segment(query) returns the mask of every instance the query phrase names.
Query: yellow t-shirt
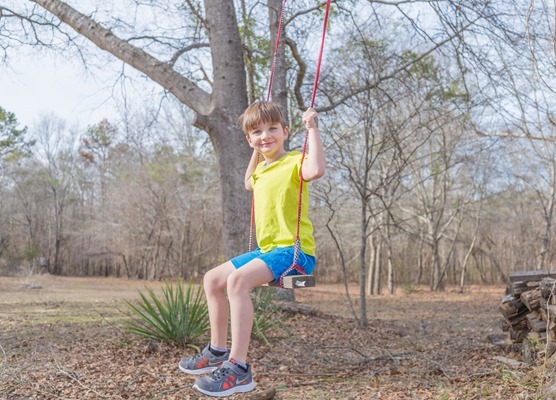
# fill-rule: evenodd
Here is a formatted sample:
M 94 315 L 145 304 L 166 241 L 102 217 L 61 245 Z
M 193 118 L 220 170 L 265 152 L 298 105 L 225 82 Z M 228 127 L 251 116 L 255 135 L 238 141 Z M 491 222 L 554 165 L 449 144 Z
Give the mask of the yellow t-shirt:
M 301 152 L 297 151 L 286 153 L 283 157 L 267 166 L 264 162 L 258 164 L 251 178 L 254 194 L 256 238 L 262 253 L 270 251 L 278 247 L 288 247 L 294 245 L 297 223 L 299 180 L 300 182 L 299 170 L 301 163 Z M 315 255 L 315 243 L 313 235 L 313 227 L 308 217 L 308 205 L 309 201 L 308 182 L 303 182 L 303 190 L 302 207 L 300 229 L 300 238 L 301 248 L 304 253 L 313 256 Z

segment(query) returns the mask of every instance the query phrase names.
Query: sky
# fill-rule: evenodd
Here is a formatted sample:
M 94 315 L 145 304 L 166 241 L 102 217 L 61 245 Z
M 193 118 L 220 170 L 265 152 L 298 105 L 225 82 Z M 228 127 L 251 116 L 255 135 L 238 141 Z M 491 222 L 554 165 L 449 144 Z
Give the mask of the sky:
M 23 50 L 23 46 L 9 54 L 8 66 L 0 65 L 0 107 L 14 113 L 21 125 L 31 128 L 44 114 L 53 114 L 63 119 L 70 125 L 77 123 L 82 126 L 94 125 L 104 118 L 112 119 L 119 118 L 116 102 L 122 103 L 122 92 L 126 92 L 126 100 L 142 104 L 148 103 L 154 99 L 146 94 L 151 91 L 160 90 L 155 84 L 145 85 L 146 89 L 133 92 L 128 86 L 123 91 L 117 79 L 121 62 L 106 63 L 108 71 L 102 71 L 95 67 L 91 67 L 91 71 L 86 71 L 79 61 L 44 51 L 37 53 L 36 48 Z M 84 0 L 76 1 L 84 12 L 87 7 L 98 3 Z M 131 67 L 126 67 L 126 74 L 137 76 Z M 144 79 L 137 79 L 134 83 L 141 87 Z M 92 46 L 91 54 L 94 56 L 96 49 L 101 55 L 101 51 Z M 139 17 L 150 19 L 151 15 L 147 14 Z M 98 65 L 105 61 L 91 60 Z M 109 7 L 116 7 L 111 2 Z M 122 11 L 115 9 L 116 14 Z
M 77 123 L 83 127 L 97 123 L 104 118 L 111 118 L 117 115 L 116 103 L 111 97 L 116 78 L 113 72 L 104 76 L 98 72 L 93 75 L 85 71 L 83 67 L 77 63 L 57 57 L 43 54 L 41 58 L 30 56 L 20 56 L 15 60 L 10 60 L 9 66 L 0 66 L 0 107 L 14 113 L 19 122 L 21 127 L 25 126 L 30 127 L 39 120 L 40 115 L 52 113 L 69 123 Z

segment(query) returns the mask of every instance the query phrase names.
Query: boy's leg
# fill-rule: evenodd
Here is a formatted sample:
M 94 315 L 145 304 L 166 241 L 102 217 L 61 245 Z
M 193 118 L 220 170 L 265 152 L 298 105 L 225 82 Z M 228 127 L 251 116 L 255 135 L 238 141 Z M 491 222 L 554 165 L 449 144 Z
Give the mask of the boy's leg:
M 253 390 L 255 386 L 250 366 L 242 365 L 246 361 L 254 315 L 252 301 L 250 295 L 250 289 L 274 279 L 273 273 L 261 259 L 255 258 L 227 276 L 227 289 L 231 315 L 232 347 L 229 360 L 224 362 L 221 367 L 208 376 L 198 379 L 193 387 L 199 391 L 210 396 L 219 397 L 229 396 L 235 393 L 243 393 Z
M 236 270 L 232 263 L 229 261 L 212 269 L 205 274 L 203 282 L 207 302 L 211 332 L 211 345 L 221 348 L 227 348 L 227 338 L 229 311 L 229 306 L 225 291 L 226 290 L 228 277 Z
M 274 276 L 270 269 L 262 260 L 257 258 L 249 262 L 240 268 L 229 274 L 227 281 L 227 289 L 230 307 L 231 317 L 231 330 L 232 344 L 230 358 L 244 362 L 246 362 L 254 315 L 252 300 L 250 296 L 250 290 L 273 280 Z
M 230 261 L 216 267 L 205 274 L 203 285 L 207 300 L 211 330 L 211 346 L 207 346 L 198 354 L 193 357 L 185 357 L 180 360 L 179 365 L 179 369 L 185 373 L 197 375 L 213 371 L 229 358 L 229 351 L 215 352 L 215 348 L 227 349 L 227 331 L 229 312 L 229 307 L 225 292 L 227 278 L 235 269 Z

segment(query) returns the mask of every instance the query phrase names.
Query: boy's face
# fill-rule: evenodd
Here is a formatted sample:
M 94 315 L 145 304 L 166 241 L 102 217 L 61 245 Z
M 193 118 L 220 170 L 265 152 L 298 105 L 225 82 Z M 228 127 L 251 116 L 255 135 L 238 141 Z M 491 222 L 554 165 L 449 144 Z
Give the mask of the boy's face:
M 288 136 L 288 129 L 282 127 L 281 123 L 271 122 L 268 123 L 261 123 L 250 130 L 247 134 L 247 140 L 252 148 L 263 154 L 264 158 L 273 160 L 285 154 L 284 143 Z

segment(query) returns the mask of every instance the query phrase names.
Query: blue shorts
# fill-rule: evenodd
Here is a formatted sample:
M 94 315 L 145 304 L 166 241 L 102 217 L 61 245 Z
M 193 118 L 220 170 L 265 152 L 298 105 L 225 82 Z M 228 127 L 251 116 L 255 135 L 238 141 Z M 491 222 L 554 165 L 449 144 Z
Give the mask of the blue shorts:
M 238 269 L 254 259 L 261 259 L 270 269 L 274 276 L 274 282 L 278 281 L 284 271 L 286 271 L 292 264 L 293 260 L 294 246 L 277 248 L 268 252 L 262 253 L 259 248 L 231 259 L 231 261 L 235 268 Z M 316 264 L 316 258 L 300 251 L 297 263 L 307 274 L 312 274 Z M 293 275 L 298 274 L 298 272 L 294 270 L 287 275 Z

